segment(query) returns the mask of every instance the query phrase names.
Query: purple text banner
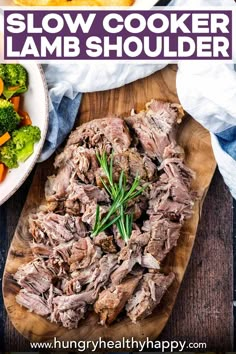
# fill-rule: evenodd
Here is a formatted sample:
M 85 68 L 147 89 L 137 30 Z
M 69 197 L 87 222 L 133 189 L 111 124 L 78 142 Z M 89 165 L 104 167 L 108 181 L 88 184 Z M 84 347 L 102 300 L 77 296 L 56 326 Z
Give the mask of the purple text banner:
M 135 11 L 112 11 L 92 10 L 88 11 L 78 10 L 13 10 L 4 10 L 4 60 L 10 60 L 80 60 L 132 60 L 157 61 L 164 60 L 168 61 L 183 60 L 232 60 L 232 10 L 187 10 L 183 11 L 177 10 Z

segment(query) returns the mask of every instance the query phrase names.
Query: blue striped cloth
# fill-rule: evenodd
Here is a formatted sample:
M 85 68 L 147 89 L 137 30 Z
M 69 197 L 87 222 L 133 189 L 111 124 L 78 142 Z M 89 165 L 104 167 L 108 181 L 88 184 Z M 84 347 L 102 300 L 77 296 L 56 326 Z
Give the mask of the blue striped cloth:
M 51 156 L 57 148 L 65 139 L 68 134 L 73 128 L 78 112 L 79 107 L 81 102 L 82 94 L 77 92 L 73 92 L 70 82 L 64 83 L 62 87 L 59 80 L 57 85 L 55 82 L 52 86 L 49 79 L 48 81 L 49 97 L 50 102 L 49 103 L 50 110 L 49 115 L 49 125 L 46 140 L 40 157 L 39 162 L 41 162 L 45 160 Z M 44 70 L 47 71 L 48 65 L 43 65 Z M 61 87 L 58 90 L 58 85 Z

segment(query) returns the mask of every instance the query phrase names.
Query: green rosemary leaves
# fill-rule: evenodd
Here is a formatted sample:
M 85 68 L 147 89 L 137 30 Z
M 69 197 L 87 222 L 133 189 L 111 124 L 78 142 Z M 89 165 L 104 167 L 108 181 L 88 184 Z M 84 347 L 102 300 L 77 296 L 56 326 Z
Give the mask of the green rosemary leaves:
M 103 152 L 102 155 L 97 154 L 97 158 L 102 169 L 106 177 L 107 182 L 101 177 L 101 181 L 108 194 L 110 195 L 112 202 L 111 206 L 107 214 L 102 218 L 100 214 L 100 209 L 99 204 L 97 207 L 95 224 L 92 232 L 92 236 L 97 236 L 100 232 L 104 231 L 115 223 L 121 236 L 123 240 L 127 243 L 131 235 L 132 231 L 133 218 L 133 214 L 127 213 L 127 206 L 129 202 L 137 197 L 143 193 L 147 186 L 141 187 L 140 184 L 140 177 L 136 176 L 131 186 L 128 186 L 126 176 L 123 170 L 121 172 L 119 178 L 119 182 L 117 183 L 113 181 L 113 164 L 114 156 L 112 152 L 109 164 L 107 156 L 105 152 Z

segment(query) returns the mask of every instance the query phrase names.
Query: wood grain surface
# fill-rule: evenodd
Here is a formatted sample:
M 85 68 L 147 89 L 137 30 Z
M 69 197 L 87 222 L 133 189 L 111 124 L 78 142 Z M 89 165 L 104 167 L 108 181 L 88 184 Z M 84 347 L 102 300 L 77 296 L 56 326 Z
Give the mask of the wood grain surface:
M 15 297 L 18 289 L 11 276 L 19 266 L 31 258 L 31 253 L 27 243 L 28 239 L 26 224 L 28 211 L 38 205 L 43 196 L 43 184 L 52 167 L 52 160 L 38 167 L 19 223 L 9 252 L 4 279 L 4 298 L 8 313 L 14 325 L 23 335 L 31 340 L 49 340 L 54 336 L 65 339 L 94 339 L 100 336 L 104 338 L 118 338 L 130 336 L 143 339 L 147 336 L 153 339 L 160 333 L 169 317 L 192 250 L 198 224 L 202 202 L 205 196 L 215 168 L 215 162 L 211 150 L 209 134 L 198 124 L 188 117 L 181 126 L 179 138 L 187 153 L 186 163 L 197 172 L 197 177 L 194 183 L 194 187 L 198 192 L 200 198 L 196 203 L 194 217 L 185 224 L 178 247 L 168 257 L 165 263 L 166 269 L 175 271 L 177 277 L 176 281 L 167 294 L 161 305 L 152 316 L 136 325 L 132 325 L 128 319 L 114 325 L 106 330 L 98 325 L 96 316 L 91 316 L 81 324 L 80 329 L 69 331 L 52 324 L 40 317 L 27 311 L 16 304 Z M 80 115 L 80 122 L 100 117 L 112 112 L 126 116 L 133 107 L 137 110 L 143 109 L 145 103 L 153 97 L 166 100 L 177 101 L 175 85 L 175 67 L 171 66 L 155 74 L 148 78 L 127 86 L 123 88 L 106 92 L 85 95 L 82 103 Z

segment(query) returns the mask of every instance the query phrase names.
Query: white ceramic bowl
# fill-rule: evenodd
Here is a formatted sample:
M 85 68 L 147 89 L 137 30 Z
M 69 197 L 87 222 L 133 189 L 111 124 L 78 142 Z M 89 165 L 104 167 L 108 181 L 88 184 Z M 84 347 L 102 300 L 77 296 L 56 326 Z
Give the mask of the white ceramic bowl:
M 48 127 L 48 93 L 43 71 L 40 65 L 29 62 L 25 62 L 21 64 L 27 69 L 29 76 L 29 89 L 23 96 L 23 109 L 28 112 L 34 125 L 39 127 L 41 131 L 41 138 L 39 142 L 35 144 L 34 152 L 25 162 L 20 164 L 18 168 L 9 170 L 9 171 L 5 179 L 0 185 L 0 206 L 13 195 L 23 183 L 29 175 L 37 161 L 40 155 L 45 140 Z

